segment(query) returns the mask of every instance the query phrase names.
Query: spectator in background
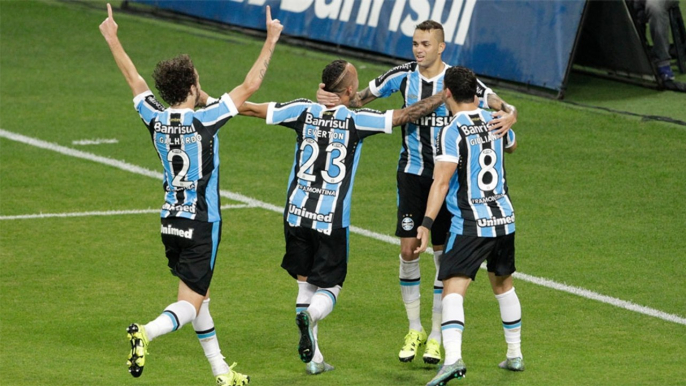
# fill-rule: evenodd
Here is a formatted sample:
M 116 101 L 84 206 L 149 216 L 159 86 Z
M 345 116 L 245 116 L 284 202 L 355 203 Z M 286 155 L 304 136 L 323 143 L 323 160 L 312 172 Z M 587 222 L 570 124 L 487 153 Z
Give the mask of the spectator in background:
M 671 58 L 669 51 L 670 45 L 670 30 L 669 9 L 678 3 L 678 0 L 634 0 L 633 4 L 639 24 L 648 24 L 653 44 L 652 47 L 652 56 L 658 72 L 659 77 L 664 81 L 671 81 L 675 78 L 670 66 Z

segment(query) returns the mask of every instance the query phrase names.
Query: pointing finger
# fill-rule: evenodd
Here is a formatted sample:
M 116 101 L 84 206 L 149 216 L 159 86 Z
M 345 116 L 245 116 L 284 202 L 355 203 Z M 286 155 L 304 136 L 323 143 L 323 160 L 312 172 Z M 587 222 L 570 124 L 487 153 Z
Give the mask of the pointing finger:
M 266 11 L 267 23 L 270 23 L 272 20 L 271 14 L 270 7 L 268 4 L 266 7 Z
M 113 15 L 112 8 L 109 2 L 107 5 L 108 12 L 108 16 L 112 21 L 113 19 Z

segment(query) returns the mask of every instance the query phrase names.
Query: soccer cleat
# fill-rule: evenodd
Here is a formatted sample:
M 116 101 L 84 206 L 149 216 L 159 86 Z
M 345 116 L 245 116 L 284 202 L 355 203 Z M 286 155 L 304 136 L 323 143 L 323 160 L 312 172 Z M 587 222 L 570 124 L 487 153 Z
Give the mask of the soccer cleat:
M 308 362 L 306 366 L 306 370 L 309 375 L 317 375 L 326 372 L 334 370 L 334 367 L 323 361 L 318 363 L 313 361 L 309 362 Z
M 674 74 L 669 65 L 664 65 L 666 66 L 662 66 L 658 67 L 658 74 L 660 78 L 664 81 L 673 81 L 675 78 Z
M 411 329 L 406 335 L 404 339 L 404 344 L 399 354 L 399 360 L 402 362 L 410 362 L 414 359 L 417 352 L 419 348 L 426 344 L 427 337 L 426 332 L 417 330 Z
M 127 329 L 127 338 L 130 340 L 131 350 L 128 356 L 127 366 L 129 367 L 129 371 L 133 377 L 140 377 L 143 371 L 145 363 L 145 356 L 149 353 L 147 352 L 148 340 L 144 326 L 133 323 Z
M 250 381 L 250 377 L 232 370 L 236 365 L 235 361 L 229 368 L 229 373 L 223 374 L 216 376 L 216 386 L 241 386 L 248 385 Z
M 303 362 L 308 363 L 312 361 L 314 354 L 314 338 L 312 328 L 311 315 L 306 311 L 301 311 L 296 316 L 296 325 L 298 326 L 300 333 L 300 339 L 298 347 L 298 351 L 301 359 Z
M 453 379 L 460 379 L 466 376 L 466 367 L 461 358 L 457 362 L 451 365 L 445 365 L 441 367 L 437 374 L 426 386 L 444 386 L 448 382 Z
M 524 371 L 525 369 L 523 358 L 519 357 L 515 358 L 508 358 L 504 361 L 499 364 L 499 368 L 506 369 L 512 371 Z
M 436 364 L 440 362 L 441 358 L 440 344 L 437 340 L 433 339 L 429 339 L 426 344 L 424 353 L 423 358 L 424 363 L 429 364 Z

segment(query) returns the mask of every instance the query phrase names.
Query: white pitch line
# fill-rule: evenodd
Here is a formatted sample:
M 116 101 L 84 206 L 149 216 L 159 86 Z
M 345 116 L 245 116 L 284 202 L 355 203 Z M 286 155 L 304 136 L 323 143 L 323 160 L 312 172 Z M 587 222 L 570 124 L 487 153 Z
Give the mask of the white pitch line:
M 686 325 L 686 318 L 635 304 L 627 301 L 604 295 L 588 290 L 517 272 L 513 275 L 519 280 L 568 293 L 642 314 L 678 324 Z M 59 145 L 0 129 L 0 136 L 11 140 L 74 157 L 89 160 L 117 168 L 129 172 L 160 179 L 163 173 L 154 171 L 120 161 L 69 148 Z M 283 207 L 263 202 L 237 193 L 221 190 L 220 196 L 244 203 L 251 207 L 257 207 L 283 214 Z M 350 231 L 376 240 L 396 245 L 400 244 L 397 238 L 377 233 L 350 225 Z
M 21 215 L 0 216 L 0 221 L 5 220 L 41 219 L 50 218 L 63 218 L 76 217 L 99 216 L 127 215 L 136 214 L 141 214 L 160 213 L 161 209 L 142 209 L 140 210 L 130 210 L 108 211 L 92 211 L 84 212 L 62 213 L 45 213 Z M 250 205 L 242 204 L 237 204 L 235 205 L 221 205 L 221 210 L 228 209 L 250 208 Z

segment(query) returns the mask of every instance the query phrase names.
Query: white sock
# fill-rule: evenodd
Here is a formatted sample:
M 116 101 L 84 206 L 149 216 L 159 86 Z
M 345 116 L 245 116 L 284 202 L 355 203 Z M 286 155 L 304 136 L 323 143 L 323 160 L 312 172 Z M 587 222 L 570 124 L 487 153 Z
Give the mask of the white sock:
M 157 337 L 179 329 L 184 325 L 195 319 L 196 315 L 196 309 L 192 304 L 186 301 L 179 301 L 168 306 L 163 313 L 154 320 L 144 326 L 149 341 L 151 341 Z
M 502 294 L 495 296 L 499 303 L 505 339 L 508 347 L 507 356 L 509 358 L 513 358 L 522 357 L 521 348 L 521 316 L 521 305 L 513 287 L 512 289 Z
M 204 300 L 198 313 L 197 317 L 193 320 L 192 324 L 205 354 L 211 366 L 212 370 L 214 376 L 229 373 L 229 366 L 225 361 L 220 349 L 213 320 L 209 311 L 209 304 L 210 298 Z
M 318 363 L 320 363 L 324 361 L 324 359 L 323 355 L 320 350 L 318 343 L 318 323 L 315 323 L 312 330 L 313 330 L 314 342 L 315 352 L 312 361 Z
M 339 285 L 328 288 L 319 288 L 312 297 L 310 305 L 307 310 L 311 317 L 312 322 L 315 323 L 322 320 L 332 312 L 341 289 Z
M 399 275 L 402 299 L 405 305 L 407 315 L 409 323 L 409 328 L 419 331 L 423 330 L 420 317 L 420 273 L 419 258 L 412 261 L 405 261 L 400 256 L 400 262 Z
M 296 313 L 306 310 L 309 306 L 312 298 L 318 287 L 304 281 L 297 281 L 298 287 L 298 293 L 296 299 Z
M 454 293 L 446 295 L 443 299 L 442 325 L 443 343 L 446 355 L 444 365 L 451 365 L 458 361 L 462 356 L 461 350 L 462 340 L 462 335 L 464 328 L 464 319 L 463 298 L 460 294 Z
M 434 261 L 436 269 L 436 273 L 434 283 L 433 303 L 432 312 L 432 328 L 430 333 L 428 339 L 434 339 L 441 343 L 442 303 L 443 285 L 442 281 L 438 280 L 438 275 L 440 267 L 440 262 L 443 255 L 443 251 L 434 251 Z

